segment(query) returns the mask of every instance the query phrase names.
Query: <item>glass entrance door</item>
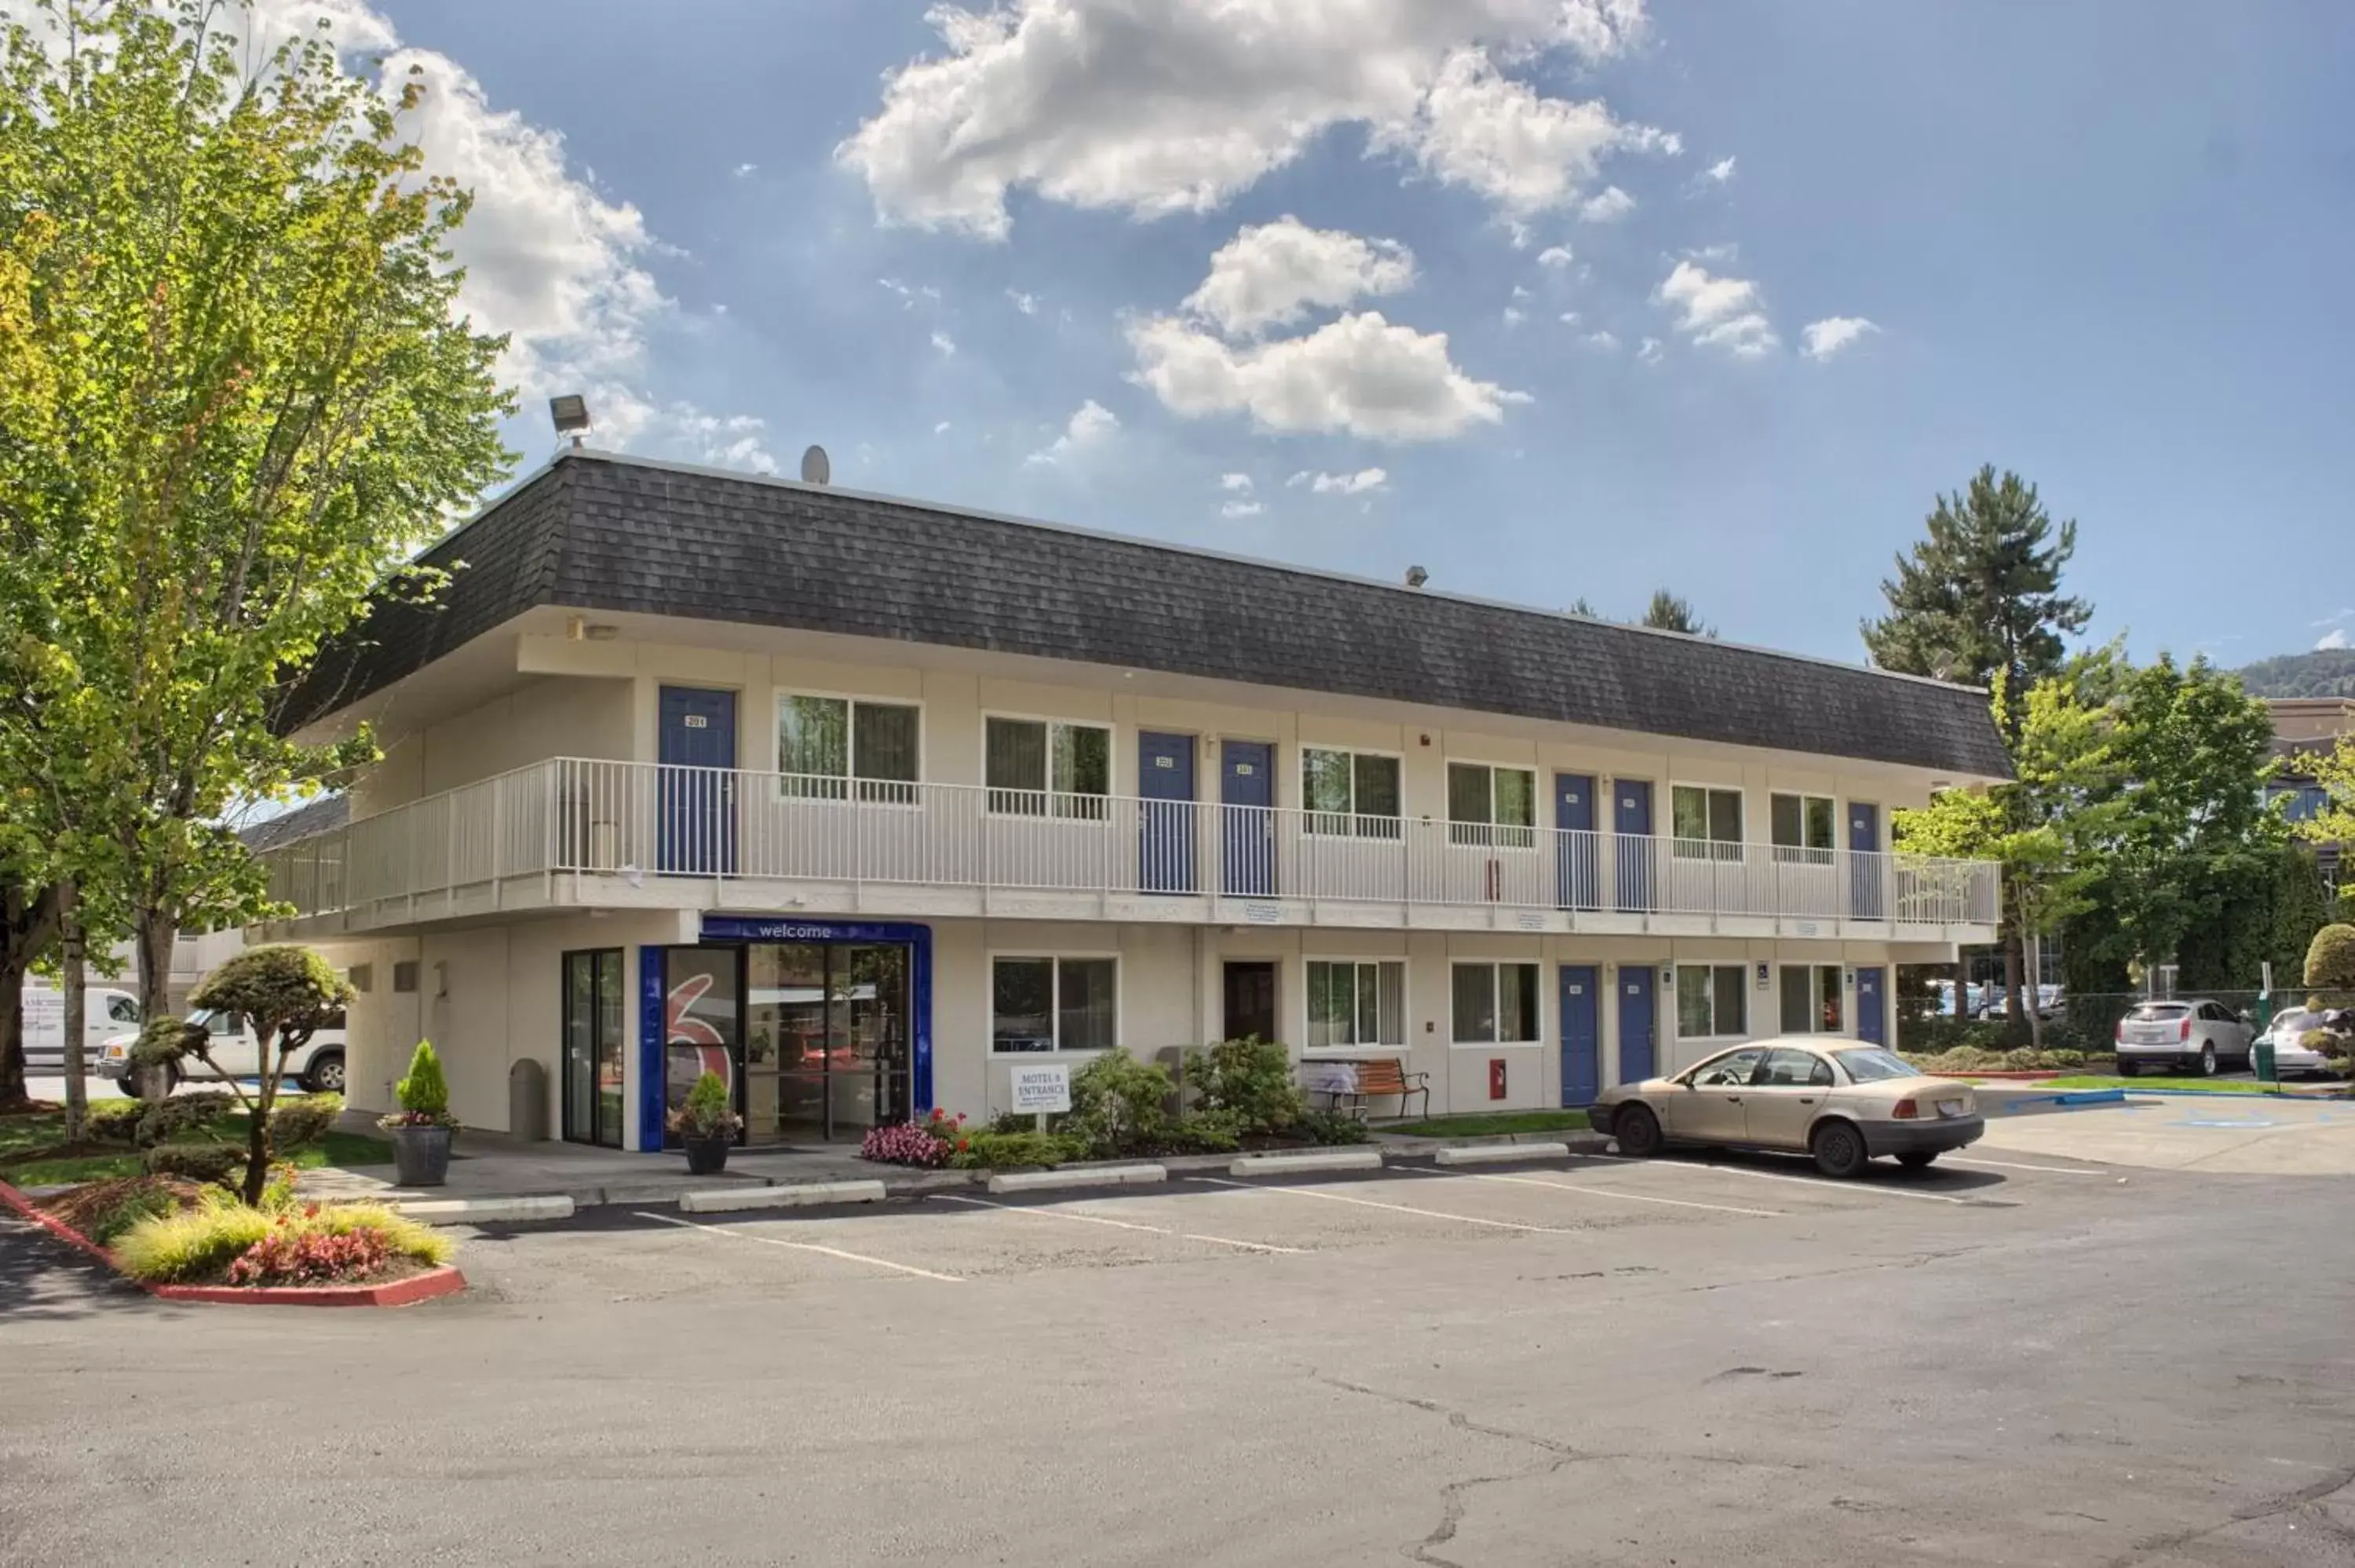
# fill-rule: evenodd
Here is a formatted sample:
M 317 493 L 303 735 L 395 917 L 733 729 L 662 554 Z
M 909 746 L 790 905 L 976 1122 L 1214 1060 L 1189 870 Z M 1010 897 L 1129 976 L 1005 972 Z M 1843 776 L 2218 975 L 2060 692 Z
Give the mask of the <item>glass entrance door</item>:
M 744 1109 L 747 1142 L 780 1142 L 856 1135 L 875 1125 L 907 1119 L 911 1104 L 910 963 L 908 948 L 896 944 L 760 944 L 747 949 L 747 1004 Z
M 618 948 L 568 953 L 563 957 L 562 1091 L 562 1137 L 567 1140 L 618 1148 L 623 1144 L 625 991 L 623 952 Z

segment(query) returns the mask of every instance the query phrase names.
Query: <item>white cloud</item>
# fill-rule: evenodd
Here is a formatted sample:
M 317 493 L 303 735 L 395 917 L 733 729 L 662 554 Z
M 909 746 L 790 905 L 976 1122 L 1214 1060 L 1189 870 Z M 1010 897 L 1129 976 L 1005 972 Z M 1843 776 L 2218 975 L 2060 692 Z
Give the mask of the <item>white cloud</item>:
M 1608 330 L 1599 330 L 1585 336 L 1582 341 L 1589 347 L 1598 352 L 1609 353 L 1616 352 L 1620 345 L 1619 339 Z M 1657 340 L 1646 339 L 1646 344 L 1657 349 Z M 1657 358 L 1656 353 L 1650 357 Z
M 1062 466 L 1082 457 L 1108 443 L 1120 428 L 1117 417 L 1092 399 L 1087 399 L 1071 416 L 1063 433 L 1043 449 L 1029 455 L 1025 463 L 1031 466 Z
M 1212 255 L 1205 280 L 1183 304 L 1230 335 L 1252 335 L 1270 326 L 1295 323 L 1312 308 L 1343 306 L 1365 296 L 1392 294 L 1409 288 L 1417 277 L 1413 256 L 1404 246 L 1388 239 L 1367 239 L 1343 231 L 1314 229 L 1288 215 L 1268 224 L 1246 228 Z
M 933 428 L 933 435 L 938 436 L 949 432 L 953 427 L 950 421 L 943 420 L 935 424 Z
M 1867 335 L 1879 333 L 1881 329 L 1870 320 L 1859 317 L 1832 317 L 1808 323 L 1802 330 L 1802 353 L 1806 357 L 1820 360 L 1828 358 Z
M 1721 185 L 1730 183 L 1735 175 L 1737 161 L 1736 157 L 1730 155 L 1709 166 L 1704 172 L 1704 176 L 1707 180 Z
M 950 334 L 943 331 L 936 330 L 931 334 L 930 341 L 932 347 L 944 357 L 954 356 L 957 351 L 957 345 Z
M 1521 324 L 1526 319 L 1526 313 L 1516 306 L 1507 306 L 1502 313 L 1502 323 L 1509 328 Z
M 1583 203 L 1578 213 L 1582 221 L 1592 223 L 1612 223 L 1621 220 L 1636 207 L 1636 198 L 1616 185 L 1612 185 Z
M 1228 472 L 1221 474 L 1220 483 L 1222 491 L 1231 493 L 1248 494 L 1254 489 L 1253 482 L 1250 475 L 1241 472 Z
M 1549 269 L 1561 270 L 1568 268 L 1574 260 L 1573 252 L 1569 247 L 1562 245 L 1554 245 L 1541 251 L 1537 258 L 1538 263 Z
M 1659 363 L 1664 356 L 1664 345 L 1659 338 L 1647 336 L 1641 339 L 1636 355 L 1639 363 L 1652 365 Z
M 1036 315 L 1039 304 L 1039 297 L 1034 293 L 1026 292 L 1009 288 L 1006 291 L 1007 296 L 1019 313 L 1027 316 Z
M 1307 487 L 1313 493 L 1353 496 L 1380 492 L 1387 488 L 1387 471 L 1380 468 L 1369 468 L 1350 473 L 1338 473 L 1307 471 L 1296 472 L 1286 481 L 1288 488 Z
M 1231 344 L 1178 318 L 1156 317 L 1132 323 L 1127 334 L 1138 364 L 1131 379 L 1151 390 L 1172 410 L 1187 418 L 1245 412 L 1263 429 L 1280 433 L 1343 432 L 1370 440 L 1401 441 L 1456 437 L 1475 424 L 1498 422 L 1505 405 L 1529 398 L 1465 374 L 1449 357 L 1447 335 L 1390 323 L 1380 313 L 1348 313 L 1304 336 L 1263 344 Z
M 1264 511 L 1263 505 L 1257 501 L 1231 499 L 1221 503 L 1220 514 L 1222 519 L 1239 520 L 1259 515 Z
M 1568 325 L 1576 325 L 1581 320 L 1580 313 L 1572 311 L 1561 313 L 1558 319 L 1562 323 Z
M 1215 209 L 1339 125 L 1364 125 L 1370 148 L 1403 153 L 1437 178 L 1479 190 L 1510 217 L 1568 201 L 1605 154 L 1623 147 L 1676 153 L 1674 136 L 1617 122 L 1604 105 L 1546 98 L 1498 71 L 1561 49 L 1593 61 L 1636 48 L 1647 31 L 1642 0 L 1227 0 L 1218 5 L 1126 0 L 1006 0 L 985 14 L 943 4 L 929 13 L 943 48 L 887 75 L 879 110 L 837 149 L 837 160 L 865 178 L 883 218 L 1002 238 L 1008 230 L 1007 194 L 1022 187 L 1059 203 L 1151 216 Z
M 467 272 L 459 302 L 479 330 L 510 336 L 501 372 L 529 405 L 559 392 L 586 394 L 601 446 L 639 449 L 775 472 L 756 417 L 709 413 L 688 399 L 656 397 L 646 388 L 650 335 L 678 311 L 647 268 L 651 257 L 665 250 L 632 204 L 610 197 L 570 165 L 560 133 L 492 105 L 480 81 L 439 51 L 402 46 L 394 25 L 362 0 L 259 0 L 254 11 L 256 42 L 264 49 L 325 19 L 347 62 L 369 54 L 377 85 L 389 95 L 413 83 L 424 89 L 422 102 L 401 119 L 401 131 L 422 149 L 426 169 L 474 193 L 472 213 L 452 239 L 453 254 Z
M 2342 628 L 2330 630 L 2318 640 L 2315 646 L 2316 651 L 2328 651 L 2344 650 L 2351 646 L 2348 630 Z
M 742 178 L 749 177 L 757 172 L 758 165 L 751 161 L 737 164 L 733 171 L 734 177 Z
M 1676 327 L 1699 344 L 1719 348 L 1741 357 L 1756 357 L 1775 350 L 1781 344 L 1764 313 L 1761 295 L 1753 281 L 1728 277 L 1714 277 L 1692 260 L 1680 260 L 1658 289 L 1658 300 L 1679 313 Z
M 2333 626 L 2350 620 L 2355 620 L 2355 606 L 2340 609 L 2321 619 L 2309 623 L 2312 627 L 2320 628 Z

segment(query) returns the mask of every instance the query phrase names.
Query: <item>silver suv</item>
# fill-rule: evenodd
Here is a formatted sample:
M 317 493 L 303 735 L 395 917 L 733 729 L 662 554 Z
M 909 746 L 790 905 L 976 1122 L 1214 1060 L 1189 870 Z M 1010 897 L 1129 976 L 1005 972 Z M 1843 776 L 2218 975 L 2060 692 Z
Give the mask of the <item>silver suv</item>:
M 2223 1067 L 2248 1068 L 2255 1033 L 2252 1024 L 2216 1001 L 2196 998 L 2148 1001 L 2137 1005 L 2119 1021 L 2115 1036 L 2118 1074 L 2134 1077 L 2148 1067 L 2169 1068 L 2211 1076 Z

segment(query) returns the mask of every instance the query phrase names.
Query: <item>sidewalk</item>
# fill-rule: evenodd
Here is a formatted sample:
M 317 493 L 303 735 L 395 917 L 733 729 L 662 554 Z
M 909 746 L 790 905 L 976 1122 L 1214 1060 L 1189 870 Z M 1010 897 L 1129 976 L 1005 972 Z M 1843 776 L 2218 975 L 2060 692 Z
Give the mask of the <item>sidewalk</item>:
M 675 1203 L 682 1193 L 731 1187 L 788 1186 L 850 1181 L 880 1181 L 891 1198 L 985 1184 L 992 1172 L 979 1170 L 922 1170 L 874 1163 L 859 1159 L 855 1144 L 788 1146 L 732 1153 L 723 1174 L 690 1177 L 681 1153 L 637 1153 L 556 1142 L 522 1143 L 497 1133 L 468 1130 L 459 1134 L 445 1185 L 433 1189 L 400 1188 L 390 1165 L 316 1168 L 301 1173 L 297 1193 L 314 1199 L 366 1199 L 389 1202 L 566 1197 L 578 1208 L 623 1203 Z M 1387 1160 L 1423 1160 L 1441 1149 L 1519 1142 L 1568 1142 L 1573 1150 L 1600 1150 L 1606 1140 L 1590 1131 L 1444 1139 L 1392 1136 L 1377 1129 L 1366 1148 L 1379 1150 Z M 1224 1170 L 1235 1154 L 1166 1158 L 1156 1161 L 1172 1171 Z

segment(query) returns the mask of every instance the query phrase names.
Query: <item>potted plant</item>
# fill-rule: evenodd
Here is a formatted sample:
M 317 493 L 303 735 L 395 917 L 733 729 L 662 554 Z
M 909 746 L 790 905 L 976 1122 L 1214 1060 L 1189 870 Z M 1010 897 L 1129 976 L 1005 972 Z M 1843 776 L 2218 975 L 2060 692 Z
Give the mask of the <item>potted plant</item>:
M 707 1071 L 695 1082 L 685 1103 L 670 1113 L 666 1125 L 680 1138 L 687 1157 L 689 1174 L 710 1175 L 723 1171 L 730 1147 L 742 1125 L 742 1118 L 733 1110 L 728 1085 L 718 1074 Z
M 408 1074 L 395 1086 L 400 1110 L 380 1118 L 378 1125 L 389 1133 L 394 1149 L 398 1184 L 404 1187 L 437 1186 L 445 1183 L 452 1142 L 459 1125 L 448 1111 L 448 1087 L 435 1051 L 429 1041 L 421 1040 L 415 1048 Z

